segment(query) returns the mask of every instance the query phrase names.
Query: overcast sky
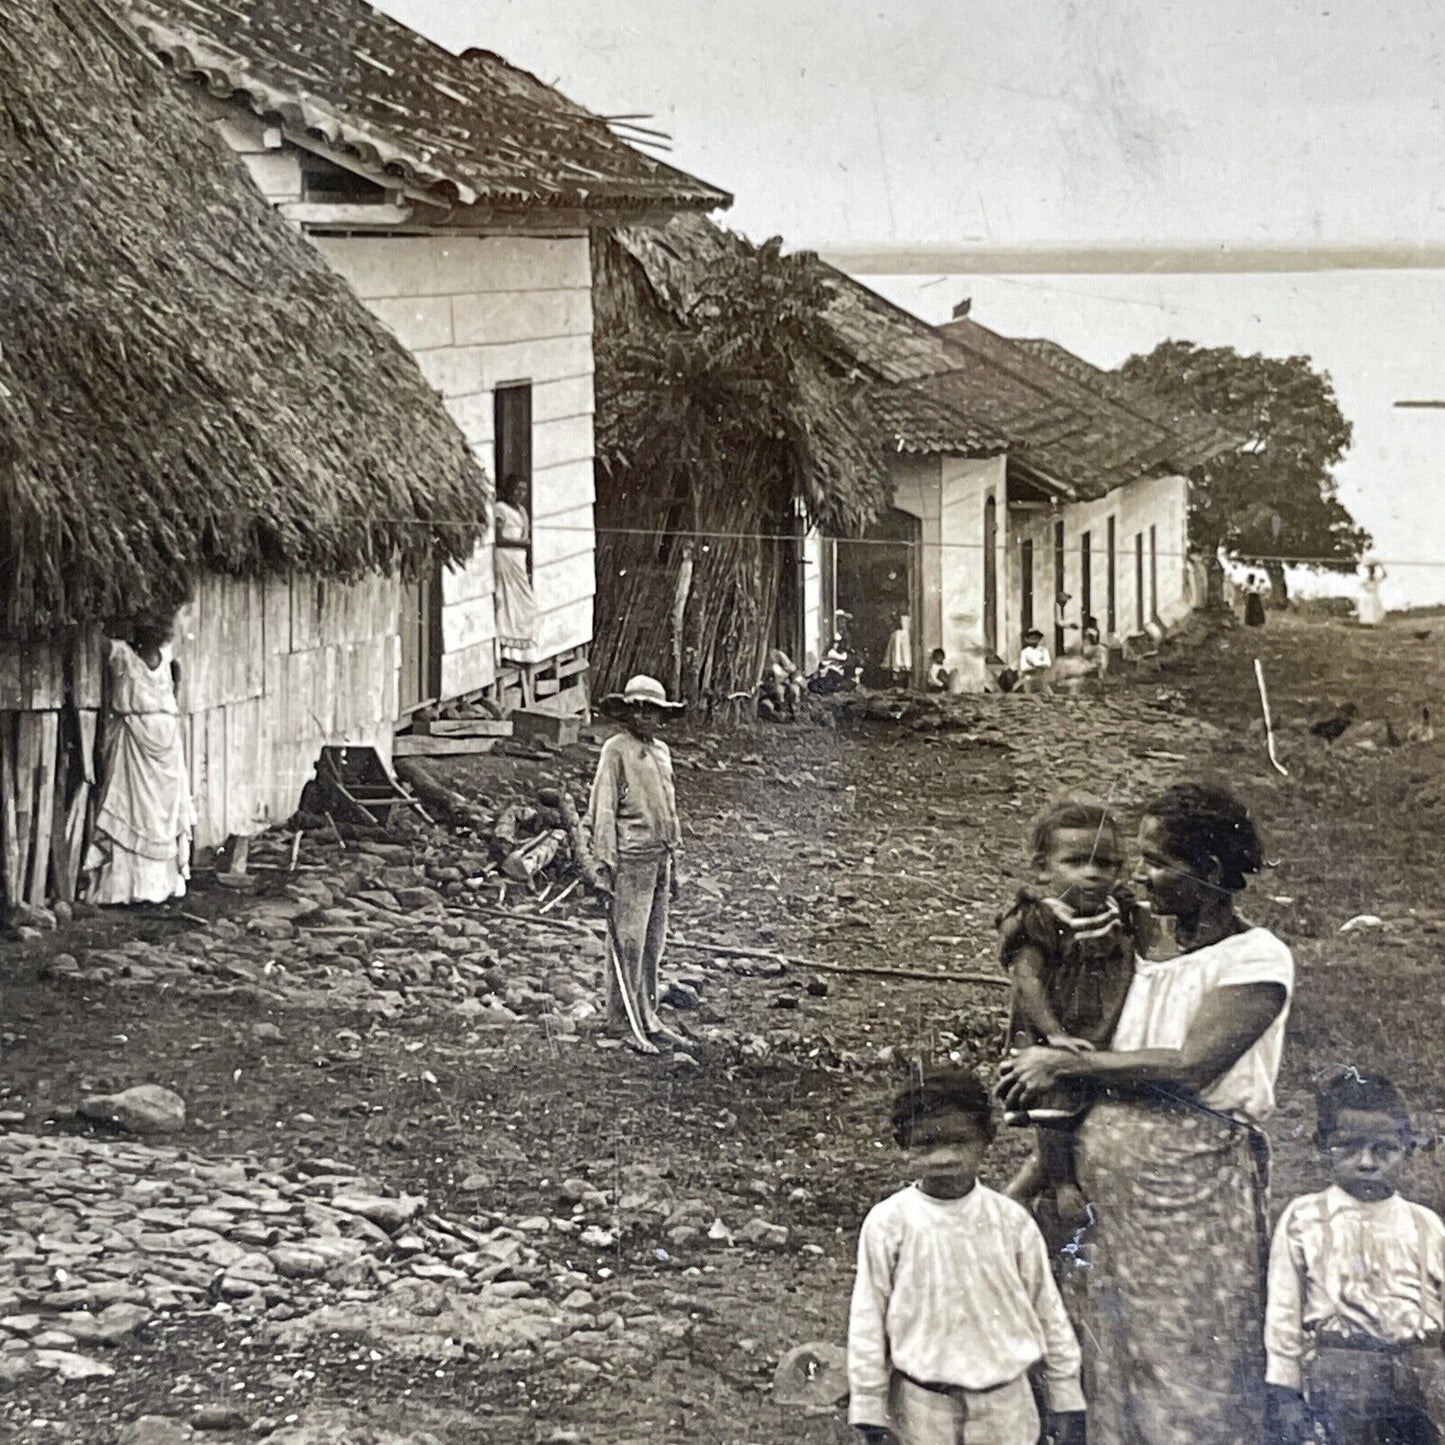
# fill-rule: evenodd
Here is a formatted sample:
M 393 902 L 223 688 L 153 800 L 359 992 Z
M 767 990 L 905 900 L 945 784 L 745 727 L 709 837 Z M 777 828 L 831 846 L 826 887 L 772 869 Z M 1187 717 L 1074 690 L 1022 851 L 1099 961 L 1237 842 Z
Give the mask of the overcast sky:
M 381 7 L 453 48 L 492 48 L 602 114 L 647 112 L 673 139 L 677 164 L 737 194 L 734 222 L 751 234 L 781 233 L 802 247 L 1104 242 L 1445 240 L 1445 171 L 1442 167 L 1442 7 L 1418 0 L 812 0 L 382 0 Z
M 727 222 L 758 239 L 781 233 L 794 248 L 845 249 L 1096 247 L 1230 243 L 1240 246 L 1426 245 L 1445 262 L 1445 7 L 1422 0 L 785 0 L 380 0 L 380 7 L 457 51 L 472 44 L 496 51 L 604 115 L 643 113 L 673 137 L 673 163 L 736 194 Z M 1102 366 L 1173 336 L 1277 354 L 1308 353 L 1331 372 L 1357 441 L 1340 472 L 1343 495 L 1393 566 L 1386 594 L 1395 604 L 1445 600 L 1445 413 L 1395 410 L 1400 397 L 1445 397 L 1445 271 L 1265 276 L 870 276 L 870 283 L 934 321 L 971 293 L 977 318 L 1009 334 L 1050 335 Z M 1015 271 L 996 256 L 989 270 Z

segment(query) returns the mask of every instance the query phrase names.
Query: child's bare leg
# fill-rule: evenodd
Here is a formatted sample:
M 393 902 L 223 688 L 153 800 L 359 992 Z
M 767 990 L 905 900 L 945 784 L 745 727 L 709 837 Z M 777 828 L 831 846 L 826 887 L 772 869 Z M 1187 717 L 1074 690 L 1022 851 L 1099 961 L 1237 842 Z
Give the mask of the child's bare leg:
M 1041 1155 L 1041 1148 L 1036 1148 L 1005 1189 L 1007 1197 L 1028 1205 L 1051 1185 Z
M 1088 1203 L 1077 1181 L 1074 1156 L 1074 1135 L 1072 1131 L 1041 1131 L 1039 1135 L 1039 1156 L 1044 1176 L 1053 1193 L 1060 1222 L 1066 1229 L 1081 1230 L 1089 1221 Z

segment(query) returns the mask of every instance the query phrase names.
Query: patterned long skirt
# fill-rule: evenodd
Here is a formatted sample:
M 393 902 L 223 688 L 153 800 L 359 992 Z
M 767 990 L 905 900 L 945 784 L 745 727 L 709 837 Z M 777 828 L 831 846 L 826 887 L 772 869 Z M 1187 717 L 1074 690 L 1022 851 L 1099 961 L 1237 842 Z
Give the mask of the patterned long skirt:
M 1078 1131 L 1077 1165 L 1082 1186 L 1097 1212 L 1082 1255 L 1083 1293 L 1079 1334 L 1085 1353 L 1090 1445 L 1256 1445 L 1260 1435 L 1264 1385 L 1263 1327 L 1267 1160 L 1263 1138 L 1244 1127 L 1181 1104 L 1100 1101 Z

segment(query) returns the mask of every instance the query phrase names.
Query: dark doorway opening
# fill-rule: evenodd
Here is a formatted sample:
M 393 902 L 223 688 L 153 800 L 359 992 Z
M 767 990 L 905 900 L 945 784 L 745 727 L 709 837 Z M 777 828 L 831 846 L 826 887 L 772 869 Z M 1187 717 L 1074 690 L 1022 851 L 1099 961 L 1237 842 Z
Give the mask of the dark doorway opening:
M 864 684 L 885 687 L 890 680 L 883 665 L 889 641 L 900 614 L 909 616 L 915 669 L 922 627 L 920 575 L 918 561 L 921 544 L 921 520 L 892 508 L 877 519 L 861 539 L 838 539 L 835 550 L 836 607 L 852 614 L 851 639 L 853 653 L 864 670 Z

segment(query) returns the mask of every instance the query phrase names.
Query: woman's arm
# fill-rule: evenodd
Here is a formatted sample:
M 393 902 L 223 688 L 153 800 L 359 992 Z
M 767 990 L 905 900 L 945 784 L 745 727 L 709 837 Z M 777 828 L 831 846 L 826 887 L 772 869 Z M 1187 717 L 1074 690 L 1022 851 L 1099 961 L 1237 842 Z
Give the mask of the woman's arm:
M 1260 1038 L 1284 1007 L 1288 993 L 1282 984 L 1268 982 L 1236 985 L 1218 989 L 1203 1002 L 1183 1044 L 1179 1048 L 1080 1054 L 1051 1049 L 1029 1049 L 1006 1061 L 1000 1073 L 1005 1102 L 1017 1107 L 1062 1080 L 1090 1080 L 1131 1089 L 1154 1085 L 1197 1093 L 1228 1070 Z

